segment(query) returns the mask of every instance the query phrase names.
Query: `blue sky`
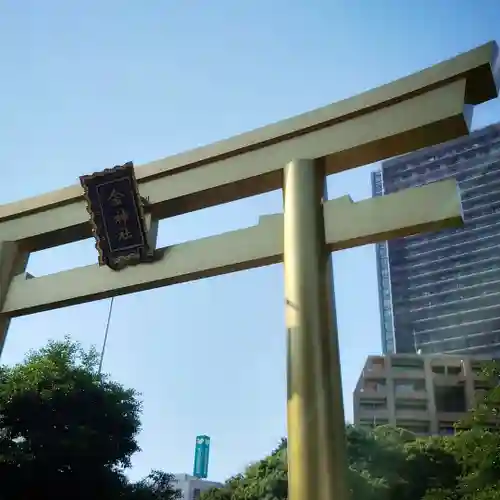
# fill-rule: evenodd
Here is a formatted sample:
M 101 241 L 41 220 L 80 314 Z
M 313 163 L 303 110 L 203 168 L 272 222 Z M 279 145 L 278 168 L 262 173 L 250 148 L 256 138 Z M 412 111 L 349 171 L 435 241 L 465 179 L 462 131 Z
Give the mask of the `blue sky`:
M 0 58 L 3 76 L 0 82 L 0 204 L 78 183 L 78 176 L 132 160 L 136 165 L 208 143 L 339 100 L 406 75 L 492 39 L 500 39 L 500 3 L 496 0 L 424 0 L 408 2 L 397 0 L 212 0 L 84 1 L 44 0 L 0 0 Z M 144 402 L 143 427 L 132 476 L 141 476 L 154 467 L 174 472 L 191 472 L 196 433 L 212 436 L 210 479 L 223 479 L 269 451 L 285 433 L 285 346 L 282 269 L 279 265 L 119 298 L 115 302 L 104 369 L 116 379 L 141 391 Z M 334 260 L 346 417 L 352 417 L 351 394 L 367 354 L 380 352 L 380 339 L 374 249 L 370 246 L 337 253 Z M 20 361 L 27 350 L 68 334 L 86 345 L 101 345 L 109 301 L 102 301 L 14 320 L 1 361 L 9 363 Z M 259 215 L 281 211 L 281 194 L 277 192 L 161 222 L 160 245 L 167 245 L 254 224 Z M 42 275 L 97 261 L 93 242 L 88 241 L 34 254 L 28 268 L 34 275 Z M 369 197 L 371 165 L 329 179 L 330 198 L 349 194 L 356 200 Z M 499 100 L 476 108 L 474 128 L 500 120 Z

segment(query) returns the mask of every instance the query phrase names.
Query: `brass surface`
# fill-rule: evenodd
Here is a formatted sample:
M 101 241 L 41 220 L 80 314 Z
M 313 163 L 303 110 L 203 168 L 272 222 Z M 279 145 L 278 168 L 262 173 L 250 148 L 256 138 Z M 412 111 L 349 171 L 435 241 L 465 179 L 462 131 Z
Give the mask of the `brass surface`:
M 27 280 L 23 274 L 13 278 L 1 313 L 13 316 L 19 316 L 87 302 L 118 295 L 137 292 L 281 262 L 283 258 L 283 214 L 262 216 L 258 225 L 157 250 L 155 262 L 125 269 L 118 274 L 106 268 L 94 265 L 77 268 Z M 348 196 L 325 202 L 324 207 L 326 242 L 329 252 L 421 232 L 461 226 L 462 222 L 461 204 L 455 180 L 450 179 L 425 186 L 409 189 L 387 196 L 373 198 L 353 203 Z
M 347 500 L 345 433 L 336 325 L 330 312 L 333 302 L 331 280 L 330 253 L 327 249 L 323 208 L 323 195 L 326 179 L 323 165 L 310 160 L 295 160 L 286 166 L 284 176 L 284 262 L 286 325 L 288 337 L 287 369 L 288 373 L 288 440 L 289 500 L 299 500 L 310 497 L 319 500 Z
M 0 241 L 0 310 L 1 312 L 7 298 L 12 280 L 14 279 L 16 275 L 21 275 L 23 279 L 29 279 L 33 276 L 25 272 L 29 258 L 29 254 L 20 251 L 19 245 L 15 242 Z M 0 313 L 0 356 L 2 352 L 10 323 L 12 317 Z

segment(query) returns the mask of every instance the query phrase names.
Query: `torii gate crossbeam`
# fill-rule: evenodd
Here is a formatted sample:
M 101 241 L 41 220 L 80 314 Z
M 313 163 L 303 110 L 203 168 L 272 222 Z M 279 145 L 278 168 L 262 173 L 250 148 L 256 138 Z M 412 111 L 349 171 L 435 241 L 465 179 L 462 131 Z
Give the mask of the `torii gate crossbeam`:
M 497 57 L 498 48 L 494 41 L 420 72 L 352 98 L 230 139 L 146 165 L 136 170 L 141 195 L 149 200 L 151 227 L 161 219 L 281 188 L 284 192 L 284 215 L 264 216 L 257 226 L 158 250 L 158 261 L 115 272 L 94 265 L 36 278 L 25 273 L 29 253 L 90 237 L 91 231 L 81 186 L 74 186 L 42 196 L 0 206 L 0 351 L 12 317 L 283 261 L 285 266 L 286 319 L 288 334 L 288 370 L 289 500 L 347 500 L 349 495 L 346 477 L 344 418 L 329 255 L 330 251 L 461 224 L 461 208 L 455 181 L 447 181 L 353 204 L 348 197 L 324 201 L 325 176 L 452 139 L 468 133 L 472 106 L 496 97 L 498 88 L 492 70 Z

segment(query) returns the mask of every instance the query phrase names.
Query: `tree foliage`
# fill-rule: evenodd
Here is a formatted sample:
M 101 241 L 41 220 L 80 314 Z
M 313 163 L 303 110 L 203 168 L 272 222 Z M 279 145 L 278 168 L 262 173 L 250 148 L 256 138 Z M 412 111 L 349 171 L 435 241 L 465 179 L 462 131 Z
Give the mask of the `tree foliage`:
M 183 497 L 181 493 L 175 486 L 175 479 L 173 475 L 157 470 L 153 470 L 147 477 L 137 483 L 133 484 L 129 487 L 129 492 L 127 495 L 127 499 L 134 500 L 179 500 Z
M 456 489 L 437 489 L 431 490 L 425 500 L 499 500 L 500 482 L 500 429 L 498 425 L 500 421 L 500 362 L 491 362 L 485 366 L 482 375 L 483 381 L 489 388 L 478 402 L 476 407 L 463 422 L 458 423 L 456 435 L 446 440 L 445 448 L 453 454 L 460 469 L 457 479 Z
M 62 342 L 51 342 L 43 349 L 29 353 L 24 361 L 16 366 L 0 368 L 0 500 L 82 499 L 101 498 L 112 500 L 177 500 L 181 497 L 172 475 L 155 470 L 139 482 L 130 482 L 125 475 L 133 454 L 139 450 L 136 437 L 140 429 L 141 404 L 138 394 L 98 373 L 98 356 L 94 350 L 85 351 L 77 344 L 67 339 Z M 500 402 L 500 365 L 492 363 L 485 368 L 484 377 L 490 388 L 466 421 L 460 423 L 454 436 L 417 437 L 410 432 L 389 426 L 382 426 L 369 430 L 348 425 L 346 429 L 347 458 L 347 476 L 353 500 L 500 500 L 500 433 L 498 429 Z M 287 442 L 284 437 L 267 457 L 248 466 L 244 472 L 229 479 L 221 488 L 202 493 L 202 500 L 287 500 Z
M 155 472 L 141 483 L 130 485 L 123 472 L 130 466 L 131 455 L 139 450 L 136 438 L 140 428 L 141 404 L 135 391 L 124 387 L 97 372 L 98 356 L 95 350 L 84 351 L 79 344 L 72 342 L 67 338 L 62 342 L 50 342 L 45 348 L 29 353 L 24 361 L 16 366 L 0 368 L 0 460 L 1 500 L 83 498 L 121 498 L 125 499 L 172 498 L 167 487 L 171 477 Z M 147 489 L 155 496 L 144 496 Z
M 381 426 L 369 431 L 349 424 L 346 429 L 348 464 L 348 479 L 353 500 L 500 500 L 500 433 L 491 423 L 499 419 L 500 395 L 500 364 L 491 364 L 484 370 L 484 378 L 489 381 L 490 389 L 466 422 L 459 424 L 455 436 L 418 437 L 409 431 L 388 426 Z M 241 474 L 230 479 L 222 489 L 214 489 L 202 495 L 202 500 L 287 500 L 287 480 L 286 439 L 282 439 L 278 446 L 264 459 L 250 466 Z

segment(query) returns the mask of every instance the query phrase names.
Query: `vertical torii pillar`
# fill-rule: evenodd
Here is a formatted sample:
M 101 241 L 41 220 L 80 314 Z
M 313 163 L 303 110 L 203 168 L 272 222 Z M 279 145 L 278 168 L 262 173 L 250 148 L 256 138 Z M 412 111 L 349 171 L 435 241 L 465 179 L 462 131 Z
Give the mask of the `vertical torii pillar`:
M 0 241 L 0 311 L 2 307 L 8 292 L 11 280 L 17 275 L 24 273 L 28 263 L 29 253 L 21 251 L 17 242 L 5 241 Z M 0 314 L 0 353 L 2 352 L 10 323 L 11 318 Z
M 284 170 L 284 263 L 287 340 L 288 408 L 289 500 L 299 500 L 308 498 L 320 500 L 348 499 L 348 490 L 346 479 L 345 428 L 342 398 L 340 364 L 333 292 L 331 258 L 326 243 L 323 203 L 326 190 L 326 177 L 322 161 L 302 160 L 291 161 Z

